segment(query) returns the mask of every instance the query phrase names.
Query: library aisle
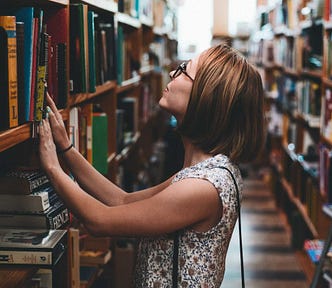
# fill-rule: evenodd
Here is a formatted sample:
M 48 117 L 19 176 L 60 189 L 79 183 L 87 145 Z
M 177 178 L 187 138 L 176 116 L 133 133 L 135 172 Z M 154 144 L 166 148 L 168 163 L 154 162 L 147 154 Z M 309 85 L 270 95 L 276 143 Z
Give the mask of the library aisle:
M 290 246 L 290 239 L 284 219 L 276 207 L 273 195 L 268 186 L 269 173 L 269 169 L 248 169 L 248 176 L 244 178 L 244 190 L 242 206 L 242 231 L 246 286 L 248 288 L 282 288 L 286 287 L 299 288 L 307 288 L 306 278 L 294 253 Z M 221 288 L 228 288 L 241 287 L 241 278 L 239 246 L 238 231 L 236 227 L 231 241 L 227 258 L 225 276 Z

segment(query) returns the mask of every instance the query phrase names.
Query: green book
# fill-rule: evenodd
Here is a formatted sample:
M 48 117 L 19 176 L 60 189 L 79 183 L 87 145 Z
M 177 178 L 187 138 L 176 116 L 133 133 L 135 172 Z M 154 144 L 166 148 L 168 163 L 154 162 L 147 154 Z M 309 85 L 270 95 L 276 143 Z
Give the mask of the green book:
M 93 113 L 92 126 L 92 164 L 99 172 L 103 174 L 107 174 L 108 166 L 107 160 L 108 156 L 108 119 L 106 113 Z

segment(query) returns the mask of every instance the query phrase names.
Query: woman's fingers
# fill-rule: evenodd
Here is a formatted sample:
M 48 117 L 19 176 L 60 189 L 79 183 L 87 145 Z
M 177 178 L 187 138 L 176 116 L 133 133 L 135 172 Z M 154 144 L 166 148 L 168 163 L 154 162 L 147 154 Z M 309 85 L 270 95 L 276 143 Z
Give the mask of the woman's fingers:
M 49 106 L 53 112 L 58 121 L 62 121 L 62 117 L 55 104 L 53 100 L 47 91 L 46 99 Z

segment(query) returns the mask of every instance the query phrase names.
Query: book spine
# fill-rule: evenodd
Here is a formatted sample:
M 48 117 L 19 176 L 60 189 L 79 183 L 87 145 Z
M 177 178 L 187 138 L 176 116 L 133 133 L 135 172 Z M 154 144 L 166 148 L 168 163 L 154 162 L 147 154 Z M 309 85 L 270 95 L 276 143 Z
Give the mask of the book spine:
M 66 43 L 60 43 L 56 46 L 57 76 L 58 74 L 57 84 L 58 106 L 60 108 L 65 108 L 67 104 L 68 87 L 67 70 L 67 58 L 66 56 L 67 52 L 67 47 Z
M 48 214 L 49 229 L 61 229 L 61 228 L 66 226 L 70 221 L 69 209 L 63 206 L 61 210 L 60 211 L 56 211 L 56 213 L 49 215 Z
M 17 251 L 3 250 L 1 251 L 0 252 L 0 264 L 26 264 L 31 265 L 29 264 L 38 265 L 52 265 L 52 252 L 50 251 Z
M 32 68 L 33 46 L 33 36 L 34 26 L 33 21 L 34 7 L 22 7 L 16 11 L 16 21 L 24 23 L 24 64 L 24 68 L 21 70 L 24 70 L 24 95 L 25 101 L 24 99 L 25 105 L 25 121 L 29 121 L 30 113 L 31 86 Z
M 95 36 L 94 17 L 94 12 L 92 11 L 88 11 L 88 42 L 89 70 L 89 92 L 92 93 L 96 91 L 96 74 L 95 55 Z
M 18 124 L 22 124 L 27 121 L 26 106 L 27 106 L 26 102 L 25 91 L 24 93 L 25 85 L 24 87 L 25 82 L 24 79 L 25 75 L 24 71 L 25 67 L 24 62 L 24 23 L 22 22 L 16 22 L 16 26 L 17 50 L 17 78 L 18 108 Z
M 8 39 L 8 95 L 9 99 L 8 103 L 9 115 L 9 129 L 18 125 L 18 106 L 17 83 L 17 61 L 16 38 L 16 16 L 0 16 L 0 24 L 6 31 Z
M 48 49 L 48 45 L 49 37 L 47 33 L 42 33 L 41 38 L 41 43 L 39 61 L 37 72 L 37 94 L 35 105 L 35 121 L 41 121 L 44 117 L 44 108 L 45 90 L 45 86 L 47 75 L 47 71 Z
M 48 192 L 42 192 L 37 195 L 14 195 L 10 194 L 8 195 L 4 194 L 0 195 L 0 212 L 27 212 L 36 213 L 45 211 L 50 205 L 48 196 Z

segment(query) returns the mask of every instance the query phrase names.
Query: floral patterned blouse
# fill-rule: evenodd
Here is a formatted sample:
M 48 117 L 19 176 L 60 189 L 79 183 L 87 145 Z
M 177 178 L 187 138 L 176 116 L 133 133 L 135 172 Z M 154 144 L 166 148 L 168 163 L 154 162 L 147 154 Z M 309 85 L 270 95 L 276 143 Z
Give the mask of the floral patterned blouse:
M 219 154 L 193 166 L 185 168 L 177 173 L 172 182 L 180 181 L 186 178 L 196 178 L 205 179 L 213 184 L 218 192 L 223 206 L 223 215 L 218 224 L 206 232 L 198 232 L 191 229 L 185 229 L 180 231 L 179 238 L 179 263 L 178 270 L 179 278 L 178 287 L 206 287 L 210 288 L 217 287 L 219 288 L 223 279 L 225 268 L 225 260 L 228 247 L 237 218 L 237 198 L 235 186 L 230 174 L 227 170 L 218 167 L 224 166 L 229 169 L 233 174 L 238 184 L 241 198 L 242 185 L 242 179 L 238 167 L 231 163 L 226 156 Z M 135 277 L 135 287 L 147 288 L 172 287 L 172 274 L 173 240 L 172 235 L 164 235 L 156 237 L 148 237 L 141 239 L 138 251 L 137 263 Z

